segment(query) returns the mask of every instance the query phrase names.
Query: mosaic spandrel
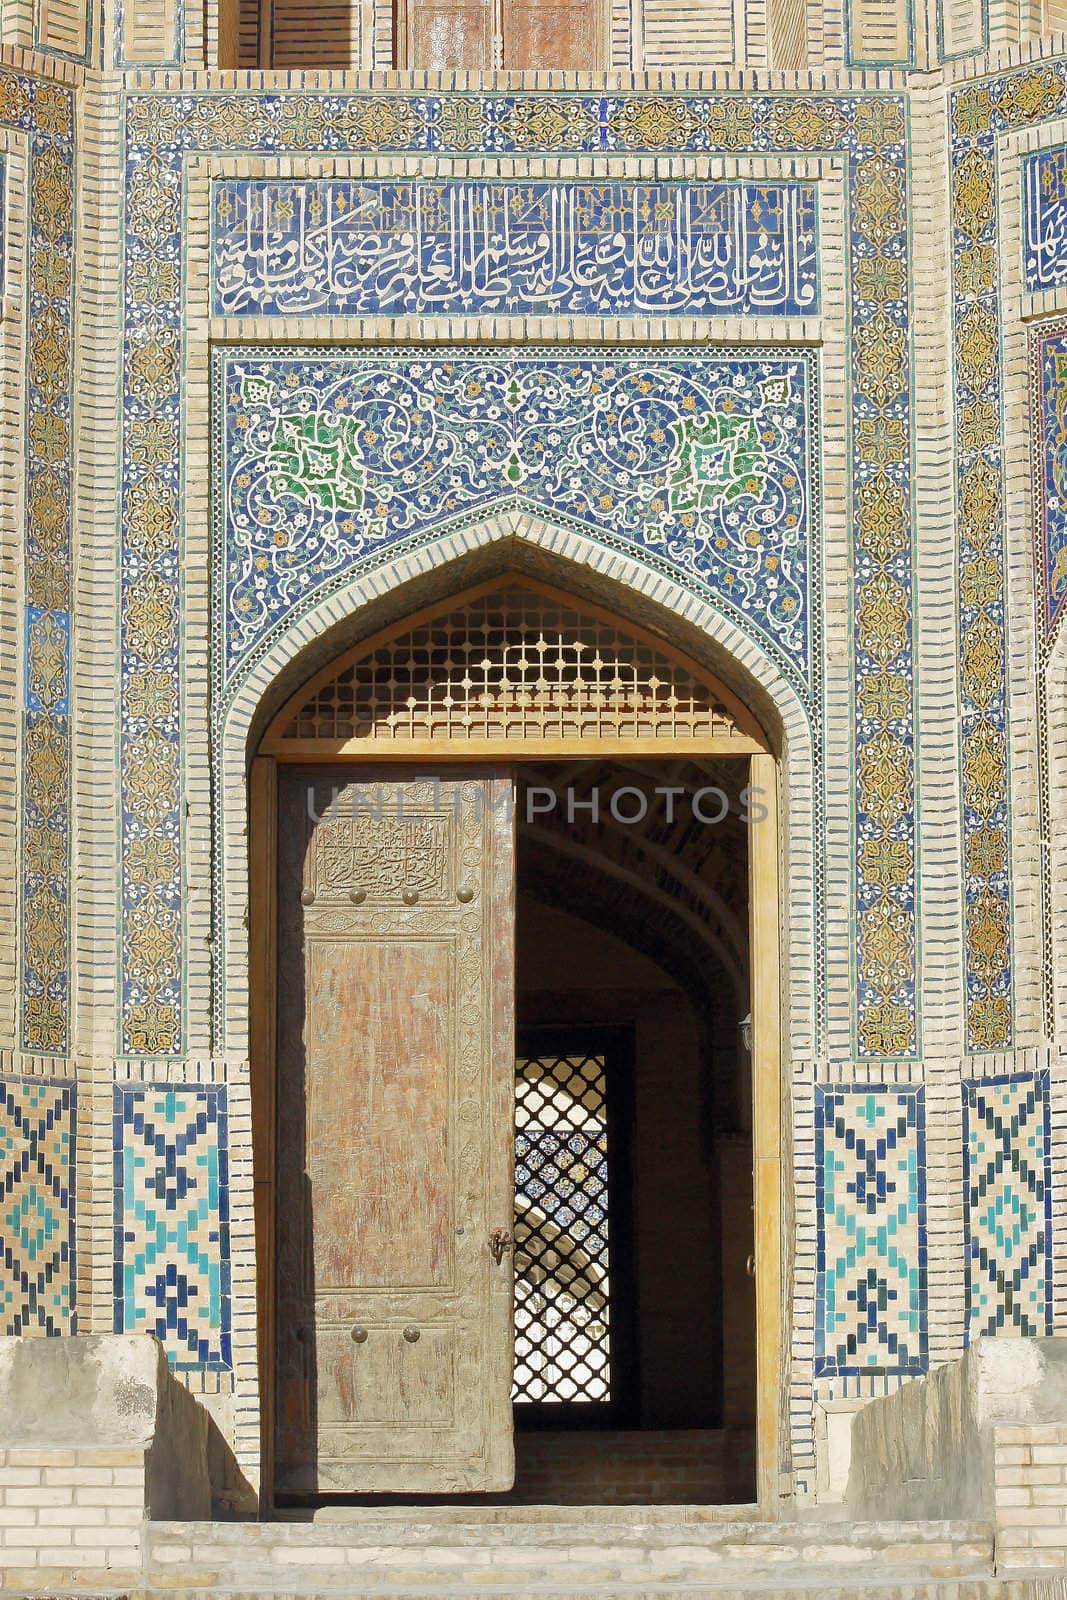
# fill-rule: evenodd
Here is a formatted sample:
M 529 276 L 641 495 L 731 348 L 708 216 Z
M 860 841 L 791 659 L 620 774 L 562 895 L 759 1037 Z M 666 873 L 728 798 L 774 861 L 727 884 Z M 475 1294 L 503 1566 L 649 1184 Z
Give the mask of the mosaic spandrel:
M 226 566 L 218 589 L 224 600 L 226 678 L 232 679 L 262 638 L 393 543 L 438 537 L 442 530 L 516 504 L 617 545 L 636 547 L 682 574 L 736 617 L 804 679 L 809 672 L 813 465 L 813 367 L 801 354 L 679 352 L 675 354 L 533 351 L 493 355 L 468 351 L 333 355 L 229 350 L 217 358 L 224 445 L 220 473 Z
M 816 194 L 814 184 L 485 182 L 337 179 L 297 181 L 232 179 L 215 184 L 212 217 L 213 310 L 219 315 L 602 315 L 811 315 L 818 311 Z

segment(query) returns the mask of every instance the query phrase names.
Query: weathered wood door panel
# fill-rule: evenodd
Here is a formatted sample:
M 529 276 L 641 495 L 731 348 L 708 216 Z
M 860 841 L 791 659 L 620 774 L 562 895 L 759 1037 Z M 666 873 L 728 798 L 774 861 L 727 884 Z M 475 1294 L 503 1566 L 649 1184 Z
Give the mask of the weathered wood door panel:
M 503 31 L 502 64 L 505 69 L 526 70 L 548 67 L 561 69 L 594 71 L 603 64 L 603 54 L 598 36 L 599 4 L 596 0 L 532 0 L 506 0 L 503 9 Z
M 496 1262 L 488 1244 L 493 1228 L 510 1226 L 513 1201 L 513 852 L 509 776 L 502 771 L 438 774 L 346 768 L 283 769 L 279 795 L 278 961 L 277 1490 L 439 1492 L 508 1488 L 513 1474 L 510 1395 L 513 1337 L 511 1257 Z

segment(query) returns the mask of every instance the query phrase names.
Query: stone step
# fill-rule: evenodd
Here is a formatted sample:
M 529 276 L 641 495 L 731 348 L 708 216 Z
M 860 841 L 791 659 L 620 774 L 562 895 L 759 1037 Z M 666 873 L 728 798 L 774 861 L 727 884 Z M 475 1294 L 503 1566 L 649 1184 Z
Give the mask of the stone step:
M 878 1571 L 851 1582 L 815 1585 L 778 1579 L 761 1582 L 748 1579 L 719 1584 L 654 1584 L 582 1583 L 577 1588 L 569 1582 L 549 1587 L 456 1579 L 449 1589 L 425 1587 L 414 1577 L 404 1589 L 368 1588 L 354 1578 L 343 1592 L 344 1600 L 380 1600 L 387 1592 L 391 1600 L 469 1600 L 474 1594 L 485 1600 L 524 1600 L 531 1594 L 546 1600 L 665 1600 L 676 1595 L 685 1600 L 932 1600 L 1064 1600 L 1063 1580 L 1035 1579 L 999 1580 L 993 1577 L 899 1582 Z M 258 1584 L 255 1588 L 218 1586 L 212 1589 L 150 1586 L 140 1595 L 121 1596 L 123 1600 L 194 1600 L 338 1600 L 338 1590 L 331 1588 L 290 1588 L 266 1590 Z
M 253 1593 L 274 1598 L 283 1593 L 423 1597 L 478 1593 L 495 1598 L 538 1595 L 550 1598 L 681 1594 L 779 1593 L 869 1593 L 877 1586 L 947 1596 L 952 1584 L 992 1578 L 992 1536 L 987 1526 L 961 1523 L 778 1523 L 687 1520 L 683 1507 L 672 1520 L 649 1520 L 641 1507 L 627 1520 L 600 1521 L 598 1508 L 586 1508 L 585 1524 L 555 1518 L 556 1508 L 528 1508 L 504 1521 L 442 1517 L 406 1507 L 403 1519 L 369 1507 L 344 1520 L 250 1524 L 151 1524 L 147 1545 L 146 1576 L 149 1588 L 190 1595 Z

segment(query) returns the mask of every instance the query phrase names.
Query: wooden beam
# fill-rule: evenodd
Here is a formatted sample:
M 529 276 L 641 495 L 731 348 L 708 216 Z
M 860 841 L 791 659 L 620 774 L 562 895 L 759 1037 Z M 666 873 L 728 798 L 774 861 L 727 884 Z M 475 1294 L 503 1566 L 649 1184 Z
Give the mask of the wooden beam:
M 275 1357 L 274 1344 L 275 1298 L 275 1250 L 276 1090 L 275 1057 L 277 971 L 277 772 L 274 760 L 259 755 L 253 762 L 250 775 L 249 930 L 250 982 L 250 1057 L 257 1292 L 257 1332 L 261 1429 L 260 1510 L 263 1517 L 270 1513 L 273 1495 Z
M 778 774 L 775 759 L 766 753 L 752 756 L 749 780 L 767 814 L 750 826 L 750 921 L 753 1096 L 753 1162 L 757 1331 L 757 1496 L 763 1515 L 775 1520 L 778 1514 L 780 1419 L 784 1364 L 782 1300 L 781 1089 L 779 881 Z

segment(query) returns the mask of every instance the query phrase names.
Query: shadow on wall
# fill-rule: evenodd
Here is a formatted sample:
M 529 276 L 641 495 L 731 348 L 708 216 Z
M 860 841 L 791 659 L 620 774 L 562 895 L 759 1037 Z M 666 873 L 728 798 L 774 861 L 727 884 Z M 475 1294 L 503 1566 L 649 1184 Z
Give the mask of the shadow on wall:
M 171 1372 L 161 1344 L 153 1336 L 137 1335 L 93 1335 L 56 1339 L 32 1337 L 0 1338 L 0 1450 L 123 1450 L 143 1452 L 145 1511 L 153 1520 L 207 1520 L 221 1498 L 254 1506 L 256 1498 L 212 1417 Z

